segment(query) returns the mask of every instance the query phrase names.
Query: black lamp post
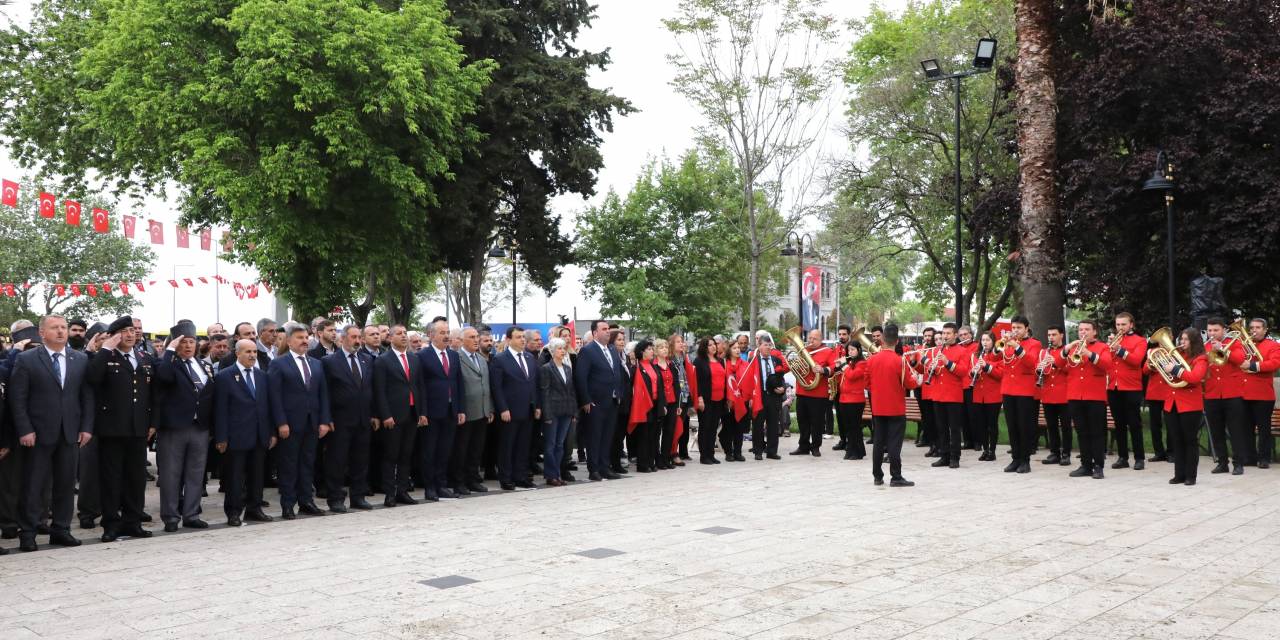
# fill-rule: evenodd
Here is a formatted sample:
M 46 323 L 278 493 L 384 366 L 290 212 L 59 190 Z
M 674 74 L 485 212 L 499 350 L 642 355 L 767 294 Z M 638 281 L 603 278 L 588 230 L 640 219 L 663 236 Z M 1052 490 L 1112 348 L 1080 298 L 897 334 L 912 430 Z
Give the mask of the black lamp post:
M 517 255 L 513 244 L 511 249 L 512 273 L 512 325 L 517 325 Z M 507 252 L 501 245 L 495 245 L 488 252 L 488 257 L 499 258 L 503 258 L 507 257 Z
M 1169 326 L 1172 331 L 1177 331 L 1178 327 L 1175 320 L 1174 263 L 1174 248 L 1173 244 L 1174 228 L 1173 208 L 1175 183 L 1174 183 L 1173 166 L 1164 151 L 1160 151 L 1157 155 L 1156 166 L 1151 176 L 1144 182 L 1143 191 L 1152 191 L 1163 192 L 1166 208 L 1166 221 L 1167 287 L 1169 322 Z
M 958 326 L 966 323 L 963 317 L 963 267 L 962 248 L 961 177 L 960 139 L 961 135 L 961 83 L 964 78 L 990 71 L 993 65 L 997 43 L 995 38 L 980 38 L 975 51 L 972 69 L 949 74 L 944 74 L 937 59 L 922 60 L 921 65 L 926 81 L 953 80 L 955 102 L 954 113 L 955 140 L 954 149 L 955 162 L 954 175 L 955 243 L 955 282 L 956 288 L 955 321 Z
M 784 256 L 798 256 L 798 304 L 797 308 L 799 325 L 804 339 L 803 332 L 807 329 L 804 325 L 804 291 L 803 287 L 804 277 L 804 266 L 805 242 L 807 241 L 810 254 L 814 253 L 814 244 L 812 238 L 808 233 L 801 234 L 791 231 L 787 234 L 786 244 L 780 253 Z

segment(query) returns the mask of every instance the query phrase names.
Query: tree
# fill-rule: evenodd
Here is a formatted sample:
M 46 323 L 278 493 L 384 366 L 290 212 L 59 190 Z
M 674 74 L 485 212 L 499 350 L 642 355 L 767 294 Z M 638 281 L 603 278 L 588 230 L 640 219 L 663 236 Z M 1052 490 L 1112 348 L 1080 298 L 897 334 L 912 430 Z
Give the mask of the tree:
M 1072 306 L 1098 313 L 1130 310 L 1146 332 L 1168 322 L 1165 298 L 1165 212 L 1161 195 L 1141 191 L 1143 181 L 1152 174 L 1158 150 L 1166 150 L 1174 162 L 1176 183 L 1175 257 L 1179 324 L 1188 322 L 1187 282 L 1204 270 L 1226 278 L 1225 299 L 1246 316 L 1271 316 L 1280 305 L 1280 255 L 1273 250 L 1280 242 L 1280 152 L 1280 67 L 1272 62 L 1280 57 L 1280 4 L 1274 0 L 1247 0 L 1219 3 L 1150 0 L 1140 3 L 1118 2 L 1113 17 L 1093 15 L 1082 1 L 1060 6 L 1054 31 L 1059 103 L 1058 161 L 1062 191 L 1069 290 Z
M 737 170 L 741 212 L 737 217 L 739 234 L 746 242 L 749 271 L 748 312 L 750 331 L 758 327 L 759 299 L 762 289 L 762 260 L 777 253 L 789 229 L 807 213 L 803 200 L 811 173 L 795 176 L 825 124 L 826 113 L 822 108 L 836 67 L 826 51 L 835 38 L 834 19 L 821 13 L 823 0 L 682 0 L 676 16 L 663 22 L 677 40 L 680 52 L 668 58 L 677 71 L 672 86 L 701 111 L 708 123 L 699 131 L 729 151 Z M 784 225 L 768 227 L 762 214 L 767 210 L 783 212 L 783 198 L 790 194 Z
M 582 29 L 589 27 L 595 16 L 595 6 L 584 0 L 548 2 L 511 2 L 507 0 L 448 0 L 450 23 L 459 30 L 458 40 L 470 60 L 491 59 L 498 64 L 473 116 L 467 120 L 483 137 L 452 170 L 452 175 L 435 180 L 441 198 L 430 210 L 433 233 L 439 237 L 446 269 L 470 273 L 464 289 L 468 297 L 463 318 L 471 324 L 483 321 L 488 250 L 495 244 L 519 246 L 519 261 L 535 287 L 554 292 L 560 266 L 573 260 L 571 246 L 559 217 L 548 209 L 549 199 L 567 192 L 589 197 L 595 194 L 596 173 L 602 166 L 600 130 L 612 131 L 612 116 L 633 112 L 630 102 L 589 83 L 589 73 L 607 68 L 610 58 L 608 51 L 594 52 L 580 49 L 573 43 Z
M 97 233 L 87 226 L 70 226 L 62 218 L 48 219 L 36 216 L 38 187 L 23 189 L 18 208 L 0 207 L 0 247 L 0 282 L 20 284 L 29 283 L 30 287 L 15 286 L 15 298 L 0 298 L 6 306 L 2 323 L 6 325 L 18 318 L 34 319 L 40 316 L 58 313 L 69 317 L 110 318 L 129 313 L 137 305 L 134 297 L 119 294 L 114 288 L 121 282 L 133 283 L 146 277 L 153 267 L 155 256 L 150 248 L 133 243 L 118 233 Z M 102 290 L 95 296 L 73 296 L 68 289 L 59 297 L 55 285 L 94 284 L 100 288 L 104 283 L 113 288 L 111 292 Z M 84 211 L 111 206 L 99 194 L 88 194 L 79 198 Z
M 367 0 L 41 0 L 29 31 L 14 25 L 4 34 L 11 44 L 0 56 L 0 90 L 13 99 L 12 108 L 0 116 L 0 130 L 15 141 L 18 161 L 78 185 L 93 170 L 121 190 L 163 194 L 166 184 L 177 184 L 186 224 L 228 224 L 236 242 L 235 259 L 252 265 L 308 318 L 362 296 L 373 274 L 394 276 L 387 287 L 399 313 L 412 304 L 412 278 L 428 271 L 440 252 L 434 235 L 423 232 L 426 208 L 437 201 L 437 183 L 477 134 L 465 123 L 493 65 L 481 59 L 467 62 L 448 25 L 443 0 L 401 0 L 383 5 Z
M 1018 136 L 1020 227 L 1019 273 L 1025 310 L 1033 328 L 1044 337 L 1047 326 L 1063 324 L 1065 262 L 1057 186 L 1057 97 L 1054 79 L 1054 3 L 1050 0 L 1016 0 L 1017 52 L 1015 70 L 1017 102 Z
M 477 324 L 483 321 L 482 316 L 483 310 L 490 309 L 510 302 L 512 293 L 512 271 L 510 258 L 501 258 L 489 257 L 486 252 L 483 268 L 478 272 L 479 280 L 482 284 L 479 309 L 471 306 L 472 299 L 470 284 L 477 271 L 449 271 L 444 274 L 449 284 L 449 304 L 454 316 L 470 324 Z M 516 304 L 518 305 L 534 294 L 533 289 L 530 285 L 531 280 L 526 272 L 517 281 Z
M 956 249 L 954 233 L 954 99 L 947 86 L 921 80 L 918 61 L 935 57 L 941 52 L 970 52 L 976 37 L 986 36 L 1008 41 L 1013 30 L 1012 4 L 1008 0 L 944 2 L 936 1 L 910 5 L 899 17 L 877 7 L 853 26 L 858 36 L 846 65 L 845 81 L 850 93 L 848 136 L 859 153 L 841 168 L 842 191 L 838 205 L 879 241 L 868 247 L 868 259 L 900 260 L 904 251 L 918 255 L 924 266 L 916 272 L 913 287 L 927 306 L 941 308 L 957 291 L 953 265 Z M 1014 283 L 1006 257 L 1015 246 L 1017 211 L 1016 164 L 1011 145 L 1014 123 L 1006 78 L 998 73 L 968 78 L 962 98 L 961 141 L 964 174 L 961 184 L 963 238 L 960 249 L 966 253 L 961 317 L 970 318 L 969 309 L 975 309 L 979 326 L 989 328 L 1014 301 Z M 968 64 L 963 58 L 949 64 Z

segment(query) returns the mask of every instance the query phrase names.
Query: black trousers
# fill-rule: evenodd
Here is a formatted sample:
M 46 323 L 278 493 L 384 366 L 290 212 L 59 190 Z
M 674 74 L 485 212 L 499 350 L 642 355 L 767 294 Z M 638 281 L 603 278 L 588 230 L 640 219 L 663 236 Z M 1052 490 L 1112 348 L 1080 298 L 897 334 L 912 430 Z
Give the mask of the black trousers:
M 836 415 L 838 420 L 840 434 L 846 444 L 846 453 L 851 453 L 860 457 L 865 457 L 866 453 L 865 445 L 862 436 L 862 414 L 864 407 L 864 403 L 847 403 L 841 402 L 836 404 Z
M 423 485 L 425 489 L 438 490 L 446 488 L 450 456 L 452 452 L 454 436 L 457 429 L 456 418 L 445 417 L 437 420 L 429 420 L 429 424 L 417 436 L 422 442 L 420 465 L 422 469 Z M 528 421 L 532 435 L 532 417 Z M 524 452 L 528 456 L 528 445 Z
M 1067 404 L 1079 437 L 1082 467 L 1089 469 L 1102 469 L 1105 462 L 1106 412 L 1107 407 L 1104 401 L 1072 400 Z
M 351 497 L 364 500 L 368 487 L 368 472 L 370 445 L 372 431 L 369 422 L 364 423 L 335 425 L 335 430 L 329 433 L 321 442 L 324 453 L 324 477 L 327 501 L 331 504 L 342 504 L 347 495 L 344 490 L 345 478 L 351 477 Z
M 146 451 L 146 436 L 130 437 L 108 437 L 95 438 L 98 442 L 99 487 L 102 507 L 102 525 L 105 531 L 118 530 L 121 526 L 128 527 L 140 526 L 143 516 L 146 480 L 145 473 Z
M 692 405 L 686 407 L 686 419 L 683 430 L 678 441 L 678 455 L 682 458 L 690 458 L 688 449 L 691 436 L 691 431 L 690 424 L 687 418 L 692 410 Z M 701 434 L 701 425 L 699 432 Z M 700 419 L 700 425 L 702 424 Z
M 877 479 L 883 479 L 882 465 L 886 457 L 888 458 L 891 478 L 898 479 L 902 477 L 901 449 L 905 432 L 905 416 L 874 416 L 872 420 L 873 424 L 873 477 Z
M 1164 401 L 1146 400 L 1145 402 L 1148 409 L 1149 423 L 1149 427 L 1151 434 L 1154 453 L 1158 456 L 1166 454 L 1166 449 L 1162 435 L 1164 414 L 1163 409 Z
M 1005 395 L 1003 404 L 1006 422 L 1012 453 L 1012 461 L 1029 462 L 1032 452 L 1036 446 L 1036 442 L 1038 422 L 1038 407 L 1037 400 L 1031 396 L 1023 396 Z
M 102 474 L 100 467 L 98 451 L 99 445 L 98 438 L 94 437 L 85 447 L 77 447 L 77 480 L 76 505 L 77 517 L 82 519 L 97 518 L 103 514 L 102 510 L 100 481 Z
M 1271 417 L 1275 404 L 1274 400 L 1246 400 L 1246 414 L 1250 427 L 1246 429 L 1246 435 L 1251 436 L 1256 428 L 1256 448 L 1250 446 L 1250 457 L 1246 464 L 1255 464 L 1260 461 L 1271 462 L 1274 448 L 1274 438 L 1271 431 Z M 1255 441 L 1252 437 L 1248 437 L 1245 445 L 1254 445 Z
M 672 447 L 675 440 L 675 428 L 677 419 L 684 419 L 677 415 L 678 403 L 668 403 L 664 414 L 658 424 L 659 429 L 654 435 L 656 440 L 655 449 L 655 460 L 663 462 L 671 460 Z M 709 454 L 714 457 L 714 450 Z M 687 421 L 685 424 L 687 429 Z
M 781 405 L 783 399 L 780 395 L 766 392 L 763 396 L 761 410 L 750 418 L 752 423 L 752 430 L 753 450 L 757 453 L 763 453 L 769 455 L 777 455 L 778 447 Z
M 796 400 L 797 412 L 797 420 L 799 424 L 799 450 L 809 452 L 821 449 L 822 440 L 825 423 L 825 416 L 830 413 L 830 401 L 825 397 L 798 396 Z
M 1142 390 L 1126 391 L 1118 390 L 1108 390 L 1108 400 L 1115 423 L 1115 437 L 1119 459 L 1128 460 L 1131 442 L 1135 461 L 1145 460 L 1144 443 L 1140 408 L 1143 401 L 1143 394 Z
M 964 426 L 963 434 L 964 438 L 964 448 L 976 450 L 981 449 L 981 445 L 985 440 L 984 424 L 978 420 L 975 410 L 976 404 L 973 400 L 973 388 L 963 390 L 963 404 L 964 410 L 962 419 Z
M 267 450 L 263 446 L 245 450 L 227 450 L 222 457 L 221 477 L 224 487 L 223 507 L 227 516 L 241 517 L 247 507 L 257 509 L 262 500 L 263 495 L 265 458 Z M 325 437 L 330 438 L 333 434 Z
M 920 399 L 918 403 L 921 411 L 920 436 L 919 440 L 933 448 L 937 443 L 937 433 L 935 411 L 935 404 L 933 400 Z M 873 430 L 875 422 L 873 419 Z
M 942 460 L 949 461 L 959 461 L 961 456 L 962 440 L 966 423 L 965 418 L 965 405 L 961 402 L 946 402 L 934 401 L 934 408 L 935 417 L 939 423 L 939 450 Z
M 1174 464 L 1174 478 L 1184 480 L 1196 480 L 1200 455 L 1199 446 L 1199 433 L 1203 415 L 1201 411 L 1182 413 L 1164 413 L 1164 420 L 1168 427 L 1170 448 Z
M 636 424 L 632 430 L 633 440 L 636 444 L 633 452 L 635 456 L 638 470 L 646 470 L 656 468 L 658 457 L 658 434 L 661 430 L 660 424 L 666 417 L 661 415 L 661 409 L 657 407 L 651 409 L 645 421 Z
M 280 500 L 282 507 L 292 507 L 298 504 L 306 504 L 314 502 L 314 484 L 315 456 L 319 443 L 317 426 L 309 425 L 300 428 L 292 425 L 289 438 L 279 440 L 276 447 L 277 453 L 277 470 L 279 482 Z
M 494 422 L 498 433 L 498 478 L 502 484 L 529 481 L 529 447 L 531 446 L 532 418 L 518 419 L 514 418 L 509 422 Z
M 722 448 L 728 453 L 728 448 L 724 446 L 725 441 L 724 436 L 726 431 L 723 425 L 725 411 L 723 401 L 716 402 L 704 401 L 704 410 L 698 413 L 699 428 L 698 437 L 698 446 L 701 459 L 707 459 L 714 456 L 714 450 L 716 439 L 716 430 L 720 428 Z
M 722 450 L 728 458 L 732 452 L 732 443 L 734 435 L 737 431 L 738 426 L 731 408 L 726 408 L 723 403 L 720 403 L 719 410 L 720 415 L 718 441 Z
M 457 428 L 453 442 L 453 448 L 449 463 L 449 484 L 454 487 L 462 487 L 483 482 L 479 470 L 481 463 L 488 424 L 487 418 L 465 422 Z
M 414 445 L 419 428 L 416 411 L 412 410 L 404 423 L 397 422 L 394 428 L 381 427 L 375 436 L 380 444 L 382 475 L 381 486 L 383 493 L 390 497 L 394 496 L 398 493 L 409 493 L 411 486 L 411 473 L 413 462 Z
M 998 442 L 999 430 L 999 417 L 1002 405 L 998 402 L 993 403 L 973 403 L 969 415 L 970 424 L 977 423 L 979 435 L 977 442 L 984 451 L 994 454 Z
M 1227 442 L 1230 438 L 1230 458 L 1233 463 L 1239 465 L 1245 464 L 1245 453 L 1247 449 L 1245 426 L 1248 421 L 1245 410 L 1245 404 L 1242 398 L 1225 398 L 1223 399 L 1205 399 L 1204 404 L 1204 413 L 1209 425 L 1210 435 L 1214 455 L 1218 464 L 1226 464 L 1228 460 Z
M 1050 453 L 1059 455 L 1059 458 L 1070 459 L 1072 448 L 1072 434 L 1071 423 L 1067 404 L 1043 404 L 1047 427 Z
M 603 436 L 609 444 L 607 448 L 608 454 L 597 468 L 592 468 L 589 455 L 589 472 L 602 474 L 614 468 L 620 468 L 623 458 L 635 456 L 636 443 L 633 435 L 629 434 L 627 430 L 630 413 L 630 403 L 617 405 L 617 411 L 611 414 L 609 420 L 613 425 L 612 430 L 607 430 Z M 598 405 L 592 412 L 594 414 L 599 407 Z
M 52 483 L 52 495 L 49 504 L 51 515 L 51 530 L 69 532 L 74 506 L 74 488 L 77 470 L 77 445 L 69 443 L 60 437 L 54 443 L 44 444 L 39 442 L 33 447 L 21 447 L 24 458 L 24 484 L 19 501 L 19 518 L 20 536 L 34 539 L 45 508 L 44 494 L 47 487 Z

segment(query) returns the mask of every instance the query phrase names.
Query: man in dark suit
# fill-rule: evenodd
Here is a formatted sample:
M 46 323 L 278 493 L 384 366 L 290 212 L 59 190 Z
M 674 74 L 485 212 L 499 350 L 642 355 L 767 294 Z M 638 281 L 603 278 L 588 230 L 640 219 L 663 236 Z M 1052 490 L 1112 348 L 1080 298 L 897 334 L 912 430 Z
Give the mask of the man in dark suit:
M 412 456 L 418 429 L 427 425 L 427 417 L 420 408 L 425 401 L 426 389 L 422 376 L 421 363 L 413 354 L 408 353 L 407 333 L 403 324 L 389 327 L 390 348 L 384 351 L 374 362 L 374 401 L 379 427 L 381 449 L 382 487 L 385 494 L 384 506 L 391 507 L 401 504 L 417 504 L 416 500 L 409 496 Z M 365 327 L 366 337 L 371 327 Z
M 213 416 L 214 376 L 211 369 L 196 358 L 195 324 L 184 319 L 170 329 L 168 345 L 155 366 L 155 382 L 157 394 L 154 411 L 157 433 L 157 463 L 160 479 L 161 515 L 166 533 L 177 531 L 179 521 L 187 528 L 204 529 L 209 525 L 199 517 Z
M 20 550 L 36 551 L 35 538 L 43 509 L 45 488 L 52 481 L 50 544 L 77 547 L 81 542 L 70 534 L 76 466 L 76 448 L 86 445 L 93 437 L 93 389 L 85 380 L 89 361 L 84 354 L 67 348 L 68 332 L 66 321 L 62 316 L 47 316 L 41 319 L 39 332 L 43 346 L 24 352 L 18 356 L 7 387 L 16 432 L 25 455 L 25 486 L 19 502 Z
M 277 440 L 271 425 L 269 386 L 266 375 L 258 366 L 257 346 L 251 339 L 237 341 L 234 353 L 237 359 L 234 365 L 222 368 L 216 377 L 214 442 L 217 450 L 222 456 L 222 478 L 224 485 L 224 510 L 229 526 L 241 527 L 242 519 L 269 523 L 273 519 L 264 513 L 261 506 L 264 483 L 264 463 L 267 451 L 276 445 Z
M 340 350 L 337 343 L 338 337 L 336 324 L 333 320 L 325 318 L 317 318 L 312 325 L 312 331 L 314 332 L 315 344 L 308 352 L 311 357 L 323 361 L 325 357 L 335 354 Z
M 129 316 L 123 316 L 110 324 L 107 329 L 109 336 L 91 357 L 86 376 L 87 381 L 93 385 L 95 400 L 95 432 L 98 449 L 99 486 L 102 512 L 103 542 L 113 542 L 121 536 L 151 538 L 151 532 L 142 528 L 145 487 L 146 442 L 149 431 L 153 431 L 151 382 L 154 374 L 152 361 L 148 356 L 136 357 L 135 348 L 139 336 Z
M 330 510 L 339 513 L 346 513 L 344 479 L 348 475 L 351 479 L 350 503 L 352 508 L 364 510 L 373 509 L 366 499 L 371 433 L 378 423 L 374 417 L 373 388 L 373 359 L 359 351 L 361 339 L 360 327 L 347 324 L 339 338 L 339 349 L 322 360 L 329 394 L 334 431 L 327 436 L 324 446 L 326 496 Z
M 325 437 L 332 429 L 329 400 L 323 365 L 320 361 L 307 356 L 307 329 L 303 324 L 288 322 L 283 328 L 289 353 L 274 358 L 268 370 L 273 424 L 279 437 L 277 460 L 282 517 L 287 520 L 295 519 L 294 506 L 306 515 L 325 515 L 314 503 L 314 474 L 316 450 L 320 439 Z
M 529 452 L 533 421 L 539 419 L 541 414 L 538 381 L 539 370 L 535 358 L 526 351 L 523 328 L 511 325 L 506 332 L 507 348 L 494 358 L 490 366 L 490 378 L 493 403 L 499 419 L 494 428 L 499 439 L 498 458 L 498 475 L 501 486 L 505 491 L 519 488 L 533 488 L 529 472 Z
M 457 353 L 448 348 L 449 330 L 447 320 L 436 320 L 429 328 L 430 344 L 419 351 L 417 355 L 421 363 L 426 390 L 427 426 L 419 436 L 423 438 L 422 461 L 426 500 L 434 502 L 441 498 L 449 499 L 459 497 L 448 487 L 449 460 L 457 427 L 466 422 L 461 372 Z
M 247 339 L 254 342 L 257 355 L 258 366 L 262 372 L 266 372 L 272 359 L 267 352 L 263 350 L 257 340 L 257 334 L 253 324 L 246 322 L 242 322 L 236 325 L 232 339 L 236 341 Z M 232 350 L 223 357 L 219 364 L 219 369 L 233 367 L 237 361 L 237 354 Z
M 620 356 L 609 344 L 610 329 L 604 320 L 592 321 L 591 333 L 592 339 L 580 350 L 574 375 L 578 402 L 581 403 L 586 423 L 579 430 L 579 438 L 584 438 L 587 444 L 589 478 L 594 481 L 621 477 L 610 469 L 609 457 L 616 423 L 618 406 L 624 392 L 620 384 L 621 370 L 625 365 Z

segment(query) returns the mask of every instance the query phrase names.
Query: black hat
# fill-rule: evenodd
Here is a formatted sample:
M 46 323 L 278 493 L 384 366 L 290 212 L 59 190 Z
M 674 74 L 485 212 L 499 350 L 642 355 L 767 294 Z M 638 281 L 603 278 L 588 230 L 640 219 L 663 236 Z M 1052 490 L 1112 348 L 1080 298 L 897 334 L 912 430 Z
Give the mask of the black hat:
M 122 330 L 134 327 L 132 317 L 125 315 L 115 320 L 105 329 L 108 334 L 114 334 Z
M 30 340 L 34 344 L 38 344 L 42 343 L 41 339 L 39 335 L 38 327 L 32 326 L 18 330 L 12 334 L 12 342 L 15 344 L 24 340 Z
M 189 337 L 195 339 L 197 330 L 195 324 L 188 320 L 183 320 L 169 330 L 169 338 L 170 342 L 182 337 Z
M 86 342 L 92 341 L 94 337 L 103 332 L 114 333 L 108 327 L 108 326 L 101 322 L 96 322 L 86 331 L 85 338 Z M 111 325 L 114 326 L 116 322 Z
M 87 328 L 89 326 L 86 320 L 77 318 L 76 319 L 72 319 L 67 322 L 68 326 L 78 326 Z

